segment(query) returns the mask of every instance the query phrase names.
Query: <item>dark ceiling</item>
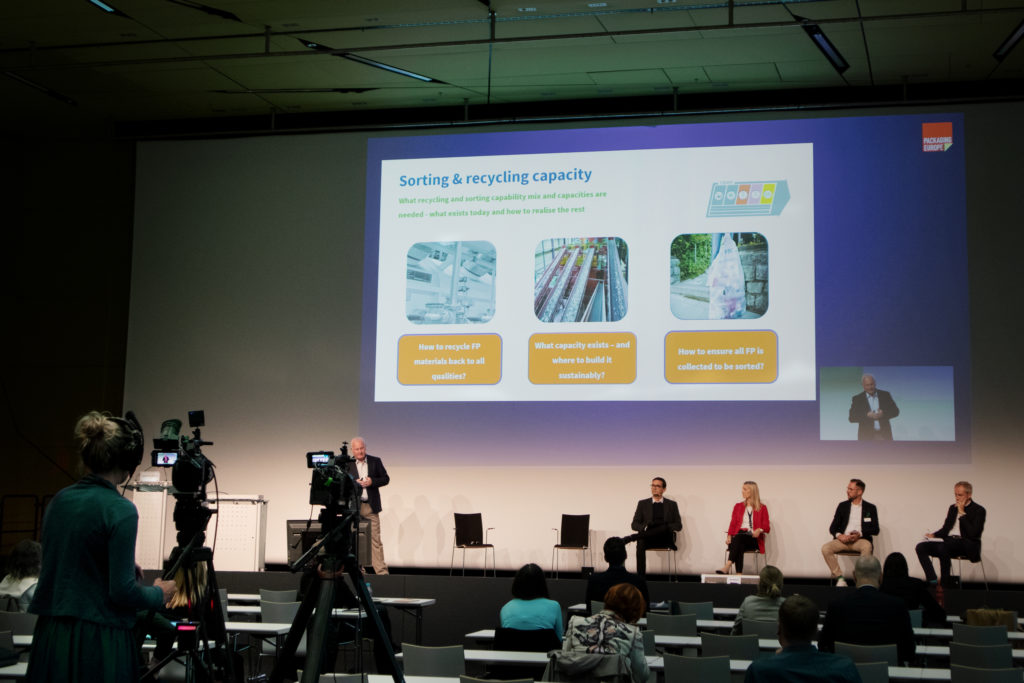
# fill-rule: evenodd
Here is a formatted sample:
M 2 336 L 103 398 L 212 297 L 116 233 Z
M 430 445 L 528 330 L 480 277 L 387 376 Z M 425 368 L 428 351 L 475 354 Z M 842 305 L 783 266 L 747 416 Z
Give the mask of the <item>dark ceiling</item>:
M 0 116 L 7 128 L 56 125 L 75 120 L 109 125 L 124 135 L 314 129 L 453 121 L 742 109 L 784 109 L 875 104 L 1017 100 L 1024 95 L 1024 47 L 1018 46 L 1000 61 L 992 54 L 1024 19 L 1024 3 L 981 0 L 818 0 L 707 2 L 688 0 L 440 0 L 108 0 L 117 13 L 106 13 L 86 0 L 37 0 L 0 3 Z M 832 66 L 804 29 L 817 25 L 850 65 L 843 74 Z M 425 81 L 380 69 L 357 60 L 371 60 L 433 79 Z

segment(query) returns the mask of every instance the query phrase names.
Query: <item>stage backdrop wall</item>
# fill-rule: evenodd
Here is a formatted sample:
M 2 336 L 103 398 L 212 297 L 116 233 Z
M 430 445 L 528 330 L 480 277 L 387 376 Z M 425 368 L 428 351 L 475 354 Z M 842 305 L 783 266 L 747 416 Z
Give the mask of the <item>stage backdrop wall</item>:
M 335 449 L 359 432 L 367 134 L 343 134 L 142 143 L 138 148 L 134 250 L 124 405 L 138 412 L 150 436 L 166 418 L 186 419 L 187 410 L 206 410 L 205 453 L 215 463 L 219 490 L 233 494 L 262 494 L 269 500 L 266 559 L 276 564 L 286 558 L 285 520 L 309 517 L 306 451 Z M 866 499 L 879 505 L 882 531 L 875 548 L 882 554 L 898 550 L 910 556 L 922 533 L 939 527 L 957 479 L 973 481 L 976 499 L 989 510 L 984 553 L 990 580 L 1024 581 L 1024 548 L 1016 535 L 1020 462 L 1020 370 L 1012 352 L 1020 326 L 1013 306 L 1016 263 L 1006 227 L 1016 225 L 1017 168 L 1024 146 L 1013 125 L 1024 114 L 1020 104 L 963 109 L 966 132 L 972 411 L 969 463 L 868 464 L 852 458 L 817 455 L 812 445 L 798 459 L 771 434 L 733 444 L 742 465 L 711 464 L 697 452 L 687 465 L 687 432 L 679 433 L 679 462 L 632 447 L 607 420 L 591 420 L 583 409 L 555 439 L 547 432 L 466 444 L 458 418 L 445 425 L 461 452 L 452 459 L 446 438 L 436 433 L 397 453 L 374 449 L 376 433 L 364 433 L 370 453 L 383 457 L 393 481 L 384 491 L 383 535 L 388 563 L 398 566 L 447 566 L 452 554 L 452 512 L 482 511 L 502 569 L 533 561 L 548 566 L 560 513 L 590 513 L 595 547 L 610 535 L 625 535 L 637 500 L 647 496 L 652 475 L 668 479 L 667 495 L 680 503 L 684 526 L 679 555 L 681 572 L 709 572 L 723 563 L 724 532 L 743 479 L 757 480 L 772 517 L 768 559 L 790 576 L 825 576 L 819 548 L 850 476 L 867 481 Z M 398 421 L 377 429 L 404 432 L 408 426 Z M 498 433 L 503 410 L 489 417 Z M 510 416 L 522 408 L 515 402 L 504 404 Z M 468 562 L 480 566 L 481 554 L 472 552 Z M 475 424 L 472 432 L 487 434 L 487 425 Z M 864 334 L 879 334 L 865 319 Z M 904 324 L 916 324 L 911 310 Z

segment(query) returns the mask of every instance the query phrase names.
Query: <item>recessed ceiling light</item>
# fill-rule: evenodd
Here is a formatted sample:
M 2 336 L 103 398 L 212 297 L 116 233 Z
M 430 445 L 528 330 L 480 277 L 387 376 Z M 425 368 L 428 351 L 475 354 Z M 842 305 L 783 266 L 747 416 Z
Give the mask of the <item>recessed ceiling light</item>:
M 674 4 L 679 0 L 657 0 L 657 4 Z
M 607 7 L 609 3 L 605 2 L 591 2 L 587 4 L 587 7 L 592 8 L 598 8 Z
M 536 12 L 538 8 L 534 7 L 519 7 L 521 8 L 517 8 L 519 12 Z

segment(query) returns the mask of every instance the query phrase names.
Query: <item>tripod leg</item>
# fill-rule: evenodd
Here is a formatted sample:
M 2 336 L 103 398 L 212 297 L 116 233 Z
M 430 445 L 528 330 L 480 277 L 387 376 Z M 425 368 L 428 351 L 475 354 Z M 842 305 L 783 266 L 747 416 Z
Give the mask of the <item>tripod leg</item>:
M 282 683 L 284 674 L 290 665 L 298 646 L 310 620 L 314 607 L 318 605 L 319 596 L 324 583 L 318 578 L 312 582 L 308 591 L 304 597 L 283 645 L 279 651 L 278 656 L 271 674 L 270 683 Z M 309 658 L 309 650 L 307 646 L 307 661 Z M 319 661 L 317 657 L 317 670 L 319 667 Z M 326 613 L 330 614 L 330 608 Z
M 380 637 L 374 641 L 374 647 L 383 647 L 391 663 L 393 672 L 392 676 L 395 683 L 404 683 L 404 676 L 403 671 L 398 665 L 392 645 L 367 588 L 365 581 L 358 565 L 354 558 L 350 558 L 350 562 L 346 562 L 346 570 L 350 577 L 360 603 L 368 618 L 373 621 Z

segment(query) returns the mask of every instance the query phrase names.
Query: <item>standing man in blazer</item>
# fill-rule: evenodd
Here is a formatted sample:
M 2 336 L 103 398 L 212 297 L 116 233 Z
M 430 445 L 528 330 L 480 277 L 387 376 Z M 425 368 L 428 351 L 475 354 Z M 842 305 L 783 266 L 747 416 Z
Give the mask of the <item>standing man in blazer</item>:
M 939 557 L 942 585 L 950 585 L 951 557 L 965 556 L 973 562 L 980 561 L 981 539 L 986 519 L 986 510 L 972 500 L 973 488 L 968 481 L 960 481 L 954 485 L 955 502 L 949 508 L 942 527 L 937 532 L 925 534 L 926 538 L 935 539 L 919 543 L 916 547 L 916 552 L 928 582 L 934 584 L 937 578 L 930 557 Z
M 665 479 L 656 476 L 651 483 L 651 498 L 639 500 L 631 526 L 636 533 L 623 539 L 625 542 L 637 541 L 637 573 L 641 576 L 646 576 L 646 548 L 670 548 L 675 551 L 673 532 L 681 531 L 682 523 L 677 503 L 664 497 L 667 486 Z
M 839 567 L 836 553 L 845 550 L 859 551 L 861 557 L 872 555 L 873 549 L 872 537 L 879 533 L 878 516 L 876 506 L 862 499 L 866 484 L 860 479 L 851 479 L 846 490 L 848 498 L 837 506 L 829 531 L 833 539 L 822 546 L 821 552 L 830 570 L 832 581 L 839 586 L 845 586 L 846 582 Z
M 849 412 L 849 422 L 858 424 L 858 440 L 893 440 L 893 436 L 890 421 L 899 415 L 899 409 L 892 398 L 889 392 L 877 389 L 874 376 L 870 374 L 864 374 L 861 381 L 863 392 L 852 397 L 851 406 Z
M 379 514 L 382 508 L 379 488 L 389 484 L 390 478 L 380 458 L 367 454 L 365 440 L 361 437 L 356 437 L 351 440 L 352 454 L 356 461 L 348 464 L 348 472 L 354 477 L 357 484 L 361 488 L 360 499 L 360 516 L 370 522 L 372 557 L 372 564 L 375 574 L 388 574 L 388 568 L 385 562 L 381 537 Z M 364 558 L 361 563 L 366 563 Z

